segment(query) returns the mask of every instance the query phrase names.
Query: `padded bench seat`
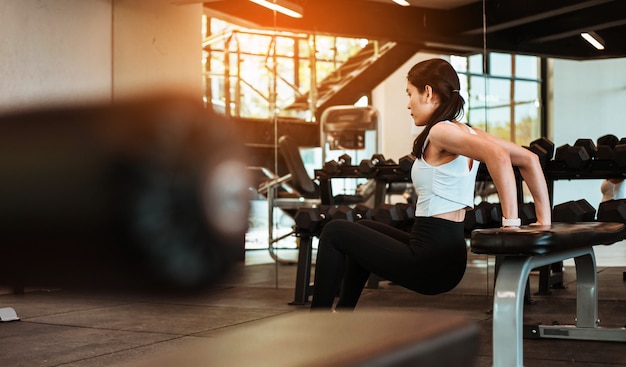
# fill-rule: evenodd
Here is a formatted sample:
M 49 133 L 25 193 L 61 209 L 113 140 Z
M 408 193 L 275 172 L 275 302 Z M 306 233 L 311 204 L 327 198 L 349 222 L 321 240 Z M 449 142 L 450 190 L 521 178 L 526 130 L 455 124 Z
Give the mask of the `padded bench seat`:
M 502 257 L 496 280 L 493 305 L 493 366 L 523 366 L 523 303 L 525 287 L 530 271 L 536 268 L 571 258 L 575 259 L 577 283 L 577 305 L 576 326 L 539 326 L 533 331 L 537 337 L 592 340 L 626 341 L 626 329 L 610 329 L 598 327 L 598 312 L 596 264 L 593 245 L 609 245 L 624 239 L 626 232 L 624 224 L 605 222 L 587 222 L 585 223 L 555 223 L 550 226 L 524 226 L 517 228 L 500 228 L 474 230 L 471 235 L 471 251 L 480 254 L 498 255 Z
M 624 239 L 625 234 L 624 224 L 607 222 L 586 222 L 582 223 L 555 223 L 551 226 L 528 226 L 474 230 L 471 235 L 471 248 L 473 253 L 480 254 L 505 255 L 518 255 L 525 256 L 540 255 L 592 245 L 609 245 Z

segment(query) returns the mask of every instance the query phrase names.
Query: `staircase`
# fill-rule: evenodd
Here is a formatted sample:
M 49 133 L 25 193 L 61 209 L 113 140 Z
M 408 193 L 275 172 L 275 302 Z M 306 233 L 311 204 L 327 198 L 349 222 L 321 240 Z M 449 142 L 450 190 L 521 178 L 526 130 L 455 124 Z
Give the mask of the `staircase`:
M 362 96 L 369 94 L 372 89 L 419 51 L 419 44 L 404 44 L 387 41 L 379 41 L 377 42 L 370 42 L 363 48 L 320 82 L 315 92 L 315 114 L 318 119 L 326 108 L 334 105 L 347 104 L 352 104 Z M 311 90 L 296 98 L 293 103 L 284 110 L 304 110 L 309 109 L 309 101 L 311 97 Z

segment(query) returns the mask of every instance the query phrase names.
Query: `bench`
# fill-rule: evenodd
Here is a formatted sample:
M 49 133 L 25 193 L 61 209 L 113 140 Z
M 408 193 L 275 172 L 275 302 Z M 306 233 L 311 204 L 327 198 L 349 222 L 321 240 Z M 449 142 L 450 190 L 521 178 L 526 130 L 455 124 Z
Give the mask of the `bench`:
M 493 304 L 493 366 L 523 366 L 523 302 L 526 283 L 532 269 L 573 258 L 575 262 L 577 283 L 576 318 L 576 325 L 536 326 L 532 332 L 537 338 L 549 338 L 612 341 L 626 341 L 626 328 L 603 328 L 598 325 L 597 275 L 593 245 L 609 245 L 624 239 L 626 232 L 624 224 L 605 222 L 589 222 L 585 223 L 555 223 L 550 226 L 529 226 L 474 230 L 471 235 L 471 251 L 477 254 L 497 255 L 502 258 L 496 280 Z

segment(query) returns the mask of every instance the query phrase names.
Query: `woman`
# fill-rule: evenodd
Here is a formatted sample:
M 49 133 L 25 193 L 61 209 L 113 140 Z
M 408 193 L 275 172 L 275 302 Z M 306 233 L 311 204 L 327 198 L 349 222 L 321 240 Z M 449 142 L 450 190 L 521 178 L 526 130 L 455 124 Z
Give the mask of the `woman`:
M 537 156 L 530 151 L 513 143 L 495 137 L 456 121 L 463 113 L 464 100 L 459 93 L 460 85 L 458 75 L 446 60 L 432 59 L 418 63 L 411 68 L 407 77 L 408 108 L 415 125 L 425 127 L 414 142 L 413 153 L 416 157 L 410 174 L 418 196 L 414 222 L 411 234 L 374 221 L 363 220 L 358 222 L 332 221 L 325 226 L 320 236 L 311 309 L 332 309 L 336 292 L 341 290 L 336 308 L 354 309 L 371 272 L 419 293 L 433 295 L 452 290 L 463 277 L 466 268 L 467 254 L 463 223 L 466 210 L 473 208 L 475 179 L 479 163 L 484 161 L 497 188 L 502 208 L 503 226 L 519 226 L 516 185 L 513 166 L 517 166 L 534 199 L 538 225 L 551 225 L 551 212 L 546 182 Z

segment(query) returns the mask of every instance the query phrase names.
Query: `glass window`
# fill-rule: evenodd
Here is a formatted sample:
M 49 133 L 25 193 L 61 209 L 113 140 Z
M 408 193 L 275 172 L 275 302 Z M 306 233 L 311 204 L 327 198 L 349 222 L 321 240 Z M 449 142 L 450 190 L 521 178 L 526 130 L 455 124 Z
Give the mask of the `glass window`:
M 490 53 L 489 56 L 489 66 L 490 70 L 489 74 L 492 76 L 501 76 L 508 77 L 512 76 L 512 59 L 515 58 L 511 55 L 498 53 Z
M 515 55 L 515 75 L 520 78 L 539 79 L 539 64 L 540 60 L 538 57 L 521 55 Z
M 485 130 L 494 135 L 517 143 L 521 145 L 527 145 L 532 141 L 541 137 L 541 112 L 542 104 L 541 97 L 540 61 L 538 57 L 531 56 L 490 53 L 487 73 L 483 73 L 482 55 L 473 55 L 465 57 L 454 56 L 450 59 L 459 75 L 463 95 L 466 101 L 466 112 L 464 120 L 472 125 Z
M 467 58 L 468 60 L 468 72 L 478 74 L 482 74 L 483 72 L 483 58 L 481 54 L 475 54 L 477 55 L 472 55 Z
M 316 94 L 311 91 L 319 87 L 320 82 L 337 70 L 340 65 L 370 43 L 367 39 L 304 34 L 243 28 L 216 18 L 209 18 L 205 16 L 203 20 L 203 62 L 205 73 L 205 101 L 212 104 L 213 108 L 233 116 L 262 119 L 271 118 L 277 112 L 286 117 L 298 117 L 310 121 L 312 116 L 309 106 Z

